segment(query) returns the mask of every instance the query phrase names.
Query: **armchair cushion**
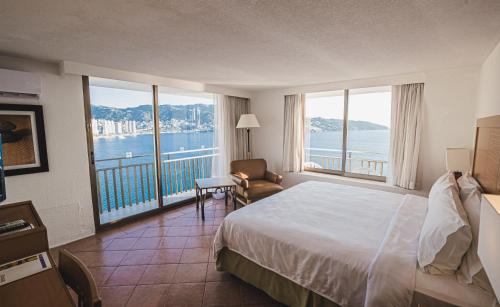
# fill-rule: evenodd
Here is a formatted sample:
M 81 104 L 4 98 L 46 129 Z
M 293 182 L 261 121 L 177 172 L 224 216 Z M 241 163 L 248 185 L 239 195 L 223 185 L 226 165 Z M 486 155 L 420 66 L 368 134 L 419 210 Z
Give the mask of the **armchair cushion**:
M 281 185 L 265 180 L 250 180 L 249 183 L 249 188 L 243 192 L 243 196 L 249 200 L 254 201 L 274 194 L 283 190 L 283 188 Z

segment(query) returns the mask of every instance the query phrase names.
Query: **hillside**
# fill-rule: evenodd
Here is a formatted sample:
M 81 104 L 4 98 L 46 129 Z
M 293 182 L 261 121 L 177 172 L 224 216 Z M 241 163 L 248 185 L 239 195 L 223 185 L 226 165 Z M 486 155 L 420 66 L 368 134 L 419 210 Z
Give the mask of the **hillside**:
M 337 119 L 327 119 L 319 117 L 315 117 L 310 119 L 310 125 L 312 133 L 313 132 L 332 131 L 342 131 L 343 120 Z M 388 127 L 374 123 L 366 121 L 357 121 L 349 120 L 348 123 L 348 130 L 387 130 Z
M 214 114 L 213 105 L 201 104 L 195 104 L 191 105 L 159 105 L 159 117 L 162 127 L 175 125 L 184 129 L 196 127 L 206 129 L 213 126 L 213 118 Z M 148 123 L 152 122 L 152 106 L 145 105 L 129 108 L 116 108 L 96 105 L 92 105 L 92 114 L 95 119 L 111 120 L 117 122 L 126 120 L 131 121 L 136 121 L 139 127 L 147 127 Z M 327 119 L 319 117 L 315 117 L 310 119 L 311 132 L 332 131 L 342 131 L 342 120 L 338 119 Z M 387 130 L 389 127 L 366 121 L 349 121 L 348 126 L 350 130 Z

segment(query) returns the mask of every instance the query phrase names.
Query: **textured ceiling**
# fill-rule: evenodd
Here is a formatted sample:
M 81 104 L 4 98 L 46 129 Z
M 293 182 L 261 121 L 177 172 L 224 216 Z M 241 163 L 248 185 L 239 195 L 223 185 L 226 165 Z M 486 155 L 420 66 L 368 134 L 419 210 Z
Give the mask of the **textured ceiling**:
M 242 0 L 171 1 L 151 0 L 37 0 L 0 0 L 0 52 L 52 61 L 68 60 L 109 67 L 238 88 L 257 89 L 298 85 L 381 76 L 481 63 L 500 38 L 500 0 L 367 0 L 363 1 L 277 0 L 260 1 Z

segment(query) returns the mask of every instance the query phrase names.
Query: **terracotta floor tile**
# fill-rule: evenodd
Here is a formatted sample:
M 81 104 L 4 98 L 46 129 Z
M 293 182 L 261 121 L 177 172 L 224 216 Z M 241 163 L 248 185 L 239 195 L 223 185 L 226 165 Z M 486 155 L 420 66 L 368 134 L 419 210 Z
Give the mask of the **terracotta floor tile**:
M 215 263 L 216 261 L 215 257 L 214 256 L 214 252 L 212 248 L 211 248 L 209 252 L 209 256 L 208 259 L 209 263 Z
M 172 283 L 177 269 L 178 264 L 163 264 L 159 265 L 148 265 L 139 282 L 139 284 L 163 284 Z
M 209 250 L 210 252 L 209 248 L 197 248 L 189 249 L 185 248 L 183 251 L 180 262 L 183 263 L 199 263 L 208 262 Z
M 192 236 L 199 236 L 214 235 L 216 232 L 217 228 L 216 228 L 212 225 L 199 225 L 195 226 L 191 226 L 189 235 Z
M 225 282 L 206 282 L 205 289 L 203 301 L 203 306 L 231 306 L 238 305 L 242 303 L 240 288 L 240 281 L 229 281 Z
M 176 227 L 170 227 L 167 231 L 166 236 L 177 236 L 175 237 L 182 236 L 189 236 L 190 231 L 190 227 L 188 226 L 178 226 Z
M 181 257 L 183 249 L 160 249 L 155 252 L 155 253 L 153 257 L 150 262 L 150 264 L 176 264 L 180 262 Z
M 168 228 L 169 227 L 151 227 L 147 229 L 146 229 L 142 236 L 145 237 L 161 237 L 166 236 L 166 235 Z
M 124 233 L 118 236 L 118 238 L 137 238 L 141 237 L 144 232 L 145 232 L 146 228 L 142 227 L 141 229 L 131 230 L 133 231 L 127 231 Z
M 174 278 L 174 283 L 183 283 L 204 282 L 206 277 L 207 267 L 207 263 L 201 263 L 197 264 L 179 264 L 176 271 Z
M 132 247 L 132 249 L 137 250 L 147 250 L 158 249 L 160 246 L 161 242 L 163 238 L 161 237 L 144 237 L 139 239 L 138 239 Z
M 96 282 L 97 286 L 101 286 L 105 284 L 105 281 L 109 278 L 116 268 L 117 267 L 90 267 L 88 268 L 94 278 Z
M 99 239 L 94 236 L 87 238 L 71 243 L 64 248 L 68 249 L 72 253 L 84 251 L 99 251 L 104 249 L 111 243 L 110 239 L 109 241 L 103 241 Z
M 192 236 L 194 237 L 189 237 L 186 243 L 185 248 L 209 248 L 213 245 L 213 241 L 214 237 L 212 236 Z
M 99 292 L 101 296 L 102 302 L 102 307 L 121 307 L 125 306 L 131 295 L 134 289 L 134 286 L 120 286 L 116 287 L 103 287 L 99 288 Z
M 170 237 L 166 237 L 162 238 L 161 245 L 160 243 L 160 248 L 184 248 L 186 243 L 188 239 L 188 237 L 178 237 L 168 236 Z
M 139 238 L 116 238 L 111 241 L 111 243 L 104 249 L 107 250 L 130 250 L 135 243 L 138 239 Z
M 154 307 L 161 306 L 161 301 L 162 303 L 163 296 L 167 289 L 168 285 L 161 284 L 159 285 L 140 285 L 135 288 L 126 306 L 129 307 Z
M 156 250 L 132 250 L 128 252 L 120 263 L 120 265 L 134 265 L 149 264 L 151 261 L 156 252 Z
M 107 280 L 105 284 L 109 286 L 134 285 L 136 285 L 140 279 L 146 268 L 146 265 L 139 265 L 137 266 L 119 266 L 112 274 Z
M 216 270 L 215 263 L 209 263 L 207 267 L 207 273 L 206 280 L 207 282 L 224 281 L 229 281 L 236 278 L 227 273 L 228 272 L 221 272 Z
M 168 307 L 198 307 L 202 306 L 204 291 L 205 283 L 185 283 L 183 284 L 174 284 L 170 285 L 165 294 L 162 300 L 163 306 Z
M 126 306 L 203 306 L 284 306 L 274 301 L 263 292 L 243 282 L 226 272 L 216 272 L 212 249 L 213 238 L 224 216 L 233 211 L 231 202 L 226 208 L 223 201 L 208 200 L 205 207 L 206 221 L 201 221 L 201 211 L 195 209 L 194 205 L 179 208 L 126 225 L 101 232 L 94 236 L 50 250 L 56 257 L 59 250 L 64 248 L 71 251 L 87 265 L 98 285 L 103 299 L 103 307 Z
M 98 251 L 94 252 L 78 252 L 73 254 L 84 262 L 87 266 L 91 267 L 100 266 L 118 266 L 122 259 L 126 255 L 127 251 Z

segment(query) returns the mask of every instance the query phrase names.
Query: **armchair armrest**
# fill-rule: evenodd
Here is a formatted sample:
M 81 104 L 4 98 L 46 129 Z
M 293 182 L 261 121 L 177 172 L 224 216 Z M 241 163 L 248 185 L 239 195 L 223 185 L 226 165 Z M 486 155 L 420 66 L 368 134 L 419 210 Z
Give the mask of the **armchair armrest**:
M 277 184 L 281 184 L 283 178 L 282 176 L 270 171 L 267 171 L 266 169 L 265 177 L 267 180 Z
M 248 180 L 244 178 L 238 173 L 233 173 L 235 174 L 231 174 L 231 176 L 234 182 L 245 189 L 247 189 L 249 188 L 249 184 Z

